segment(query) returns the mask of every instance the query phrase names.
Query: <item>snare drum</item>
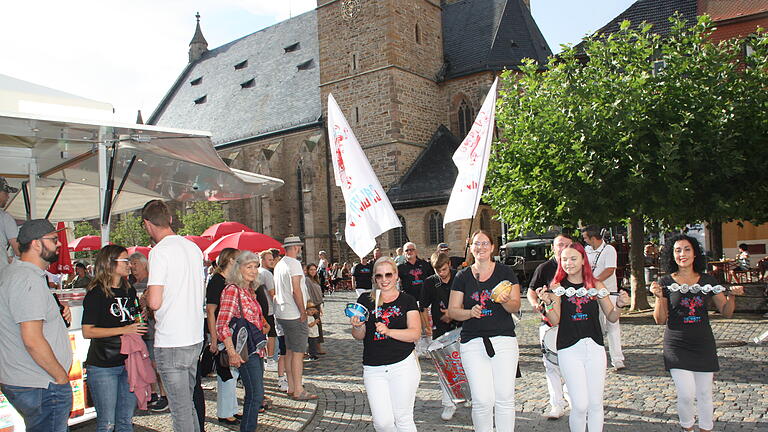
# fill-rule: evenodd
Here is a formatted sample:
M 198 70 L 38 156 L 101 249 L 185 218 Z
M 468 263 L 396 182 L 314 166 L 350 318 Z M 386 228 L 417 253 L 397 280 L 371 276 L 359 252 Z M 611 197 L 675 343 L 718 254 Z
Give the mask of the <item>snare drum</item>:
M 559 365 L 558 361 L 557 346 L 557 341 L 558 327 L 554 326 L 547 329 L 542 338 L 541 342 L 541 346 L 542 352 L 546 360 L 555 365 Z
M 470 390 L 468 382 L 462 365 L 460 353 L 460 335 L 461 329 L 459 328 L 448 332 L 433 341 L 428 348 L 429 354 L 435 365 L 441 385 L 448 393 L 455 404 L 471 400 Z
M 360 322 L 365 322 L 369 316 L 369 312 L 365 306 L 361 304 L 357 303 L 348 303 L 345 308 L 344 312 L 347 317 L 351 318 L 355 316 L 359 318 Z

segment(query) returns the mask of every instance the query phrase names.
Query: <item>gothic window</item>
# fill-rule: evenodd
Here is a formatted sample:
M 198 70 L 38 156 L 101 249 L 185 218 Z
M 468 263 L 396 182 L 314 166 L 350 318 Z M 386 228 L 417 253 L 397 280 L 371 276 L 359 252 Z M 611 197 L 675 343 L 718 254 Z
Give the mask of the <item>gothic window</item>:
M 439 243 L 444 242 L 443 215 L 439 212 L 435 211 L 429 215 L 428 224 L 429 244 L 434 245 Z
M 400 247 L 407 241 L 406 226 L 406 222 L 403 216 L 399 215 L 398 214 L 398 218 L 402 226 L 390 230 L 390 244 L 393 249 Z
M 304 206 L 303 191 L 304 187 L 303 180 L 302 168 L 301 164 L 299 164 L 296 171 L 297 179 L 297 199 L 299 214 L 299 232 L 303 235 L 305 232 L 305 217 Z
M 474 121 L 474 112 L 471 106 L 468 105 L 466 101 L 462 99 L 461 103 L 459 104 L 458 111 L 458 121 L 459 139 L 462 140 L 466 137 Z
M 481 211 L 480 220 L 480 229 L 484 230 L 485 231 L 490 231 L 491 227 L 490 215 L 489 214 L 488 210 L 483 210 Z

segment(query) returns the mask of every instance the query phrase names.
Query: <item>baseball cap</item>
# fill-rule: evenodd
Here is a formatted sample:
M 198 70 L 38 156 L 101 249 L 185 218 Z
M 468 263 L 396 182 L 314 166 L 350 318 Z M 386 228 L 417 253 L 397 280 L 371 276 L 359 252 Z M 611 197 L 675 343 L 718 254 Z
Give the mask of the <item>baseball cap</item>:
M 19 230 L 19 233 L 17 237 L 18 242 L 22 244 L 26 244 L 47 234 L 54 232 L 58 232 L 54 226 L 46 219 L 33 219 L 25 222 Z
M 18 188 L 11 187 L 8 183 L 6 179 L 4 177 L 0 177 L 0 190 L 1 192 L 14 193 L 18 192 Z

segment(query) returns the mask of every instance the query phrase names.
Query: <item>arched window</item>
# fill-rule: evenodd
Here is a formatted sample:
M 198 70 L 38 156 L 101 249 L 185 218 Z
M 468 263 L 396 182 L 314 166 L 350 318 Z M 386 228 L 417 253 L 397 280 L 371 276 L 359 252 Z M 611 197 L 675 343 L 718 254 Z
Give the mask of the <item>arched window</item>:
M 406 222 L 403 216 L 399 215 L 398 214 L 398 218 L 401 224 L 401 227 L 395 228 L 390 231 L 390 247 L 395 248 L 401 247 L 407 240 Z
M 474 121 L 474 111 L 471 106 L 467 104 L 466 100 L 462 100 L 458 108 L 458 121 L 459 139 L 462 140 L 464 139 L 470 130 Z
M 489 210 L 483 210 L 481 211 L 480 220 L 480 229 L 484 230 L 485 231 L 490 231 L 491 227 L 491 222 L 490 215 L 488 211 Z
M 428 222 L 429 244 L 434 245 L 445 241 L 444 240 L 443 217 L 441 213 L 435 211 L 429 214 Z

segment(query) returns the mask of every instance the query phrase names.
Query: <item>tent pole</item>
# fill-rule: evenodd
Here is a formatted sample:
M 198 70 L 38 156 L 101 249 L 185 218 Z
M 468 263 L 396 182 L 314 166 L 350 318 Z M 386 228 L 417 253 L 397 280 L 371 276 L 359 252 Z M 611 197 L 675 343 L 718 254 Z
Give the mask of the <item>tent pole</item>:
M 99 127 L 98 150 L 98 157 L 99 187 L 99 203 L 100 213 L 103 217 L 106 208 L 106 204 L 105 200 L 107 192 L 107 146 L 106 142 L 107 136 L 107 127 Z M 106 222 L 102 216 L 101 221 L 101 236 L 102 246 L 109 244 L 110 226 L 108 217 Z

